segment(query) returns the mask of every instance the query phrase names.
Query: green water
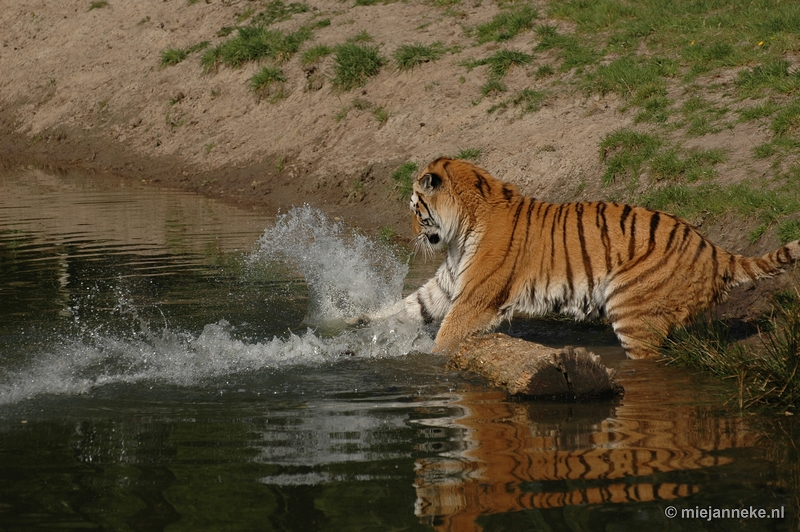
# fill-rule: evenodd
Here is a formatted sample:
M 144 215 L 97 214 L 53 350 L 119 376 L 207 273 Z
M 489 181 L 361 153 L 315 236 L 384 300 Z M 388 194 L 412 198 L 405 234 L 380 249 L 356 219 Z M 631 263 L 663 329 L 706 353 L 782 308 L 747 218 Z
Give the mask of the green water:
M 142 187 L 109 178 L 13 167 L 0 175 L 0 530 L 371 530 L 652 530 L 790 530 L 798 528 L 799 426 L 793 417 L 744 413 L 723 404 L 730 390 L 725 384 L 652 362 L 626 360 L 607 328 L 518 319 L 504 331 L 551 345 L 587 345 L 619 372 L 627 394 L 619 401 L 582 404 L 512 402 L 479 379 L 449 370 L 443 358 L 426 353 L 433 330 L 407 330 L 391 324 L 356 330 L 321 326 L 325 313 L 335 320 L 419 286 L 434 265 L 414 264 L 403 288 L 404 265 L 383 255 L 378 245 L 354 237 L 309 207 L 277 221 L 187 194 Z M 748 509 L 764 509 L 769 517 L 700 518 L 700 510 Z M 338 262 L 334 249 L 353 242 L 354 263 Z

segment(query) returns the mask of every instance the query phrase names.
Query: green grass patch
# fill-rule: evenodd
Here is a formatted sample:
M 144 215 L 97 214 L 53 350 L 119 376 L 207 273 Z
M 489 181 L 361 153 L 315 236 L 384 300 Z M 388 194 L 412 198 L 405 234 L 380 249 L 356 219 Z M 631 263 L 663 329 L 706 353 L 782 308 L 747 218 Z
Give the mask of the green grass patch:
M 770 188 L 745 182 L 724 186 L 712 183 L 693 186 L 682 184 L 671 185 L 642 197 L 640 201 L 647 207 L 672 213 L 691 220 L 700 215 L 711 218 L 730 213 L 757 221 L 758 227 L 751 236 L 751 240 L 756 239 L 771 225 L 779 222 L 784 218 L 800 211 L 800 189 L 796 179 L 787 179 L 781 186 Z
M 665 341 L 662 352 L 670 364 L 697 368 L 734 383 L 735 391 L 731 398 L 742 409 L 765 406 L 793 413 L 800 407 L 800 290 L 796 285 L 794 289 L 776 295 L 773 299 L 771 312 L 761 320 L 759 337 L 761 345 L 756 348 L 732 340 L 732 332 L 728 324 L 718 321 L 702 320 L 690 327 L 676 330 Z
M 427 62 L 439 60 L 445 53 L 444 45 L 440 42 L 435 42 L 429 45 L 417 43 L 411 44 L 405 44 L 398 47 L 394 54 L 395 61 L 399 70 L 404 71 L 410 70 L 419 65 Z
M 649 164 L 651 173 L 655 179 L 692 182 L 702 179 L 706 179 L 716 176 L 713 166 L 727 160 L 725 151 L 720 149 L 700 150 L 689 151 L 684 157 L 676 147 L 654 154 Z
M 640 104 L 655 95 L 662 96 L 666 93 L 666 78 L 675 77 L 678 73 L 678 65 L 674 60 L 652 57 L 648 59 L 630 55 L 616 59 L 607 65 L 600 65 L 594 73 L 587 75 L 585 88 L 592 92 L 599 92 L 603 94 L 613 92 L 631 101 L 635 104 Z
M 503 49 L 496 52 L 492 55 L 476 63 L 488 65 L 490 78 L 503 78 L 514 66 L 529 64 L 533 58 L 532 56 L 523 52 L 513 50 Z
M 712 102 L 696 95 L 691 97 L 682 104 L 681 111 L 685 121 L 686 131 L 687 135 L 693 137 L 698 137 L 706 134 L 720 132 L 722 124 L 719 122 L 728 114 L 729 109 L 725 107 L 716 107 Z
M 627 129 L 623 129 L 606 135 L 600 142 L 600 157 L 606 164 L 606 169 L 603 176 L 604 185 L 609 185 L 618 178 L 626 176 L 632 179 L 638 179 L 643 163 L 653 156 L 662 144 L 662 140 L 656 136 Z
M 754 121 L 767 118 L 773 115 L 780 107 L 774 100 L 768 100 L 752 106 L 744 108 L 738 111 L 740 121 Z
M 465 148 L 467 149 L 462 149 L 453 157 L 456 159 L 461 159 L 466 160 L 477 161 L 481 156 L 484 150 L 481 148 Z
M 790 69 L 790 63 L 782 58 L 765 62 L 755 67 L 740 72 L 736 83 L 742 95 L 748 97 L 758 97 L 763 95 L 764 91 L 768 90 L 775 93 L 784 94 L 796 93 L 800 88 L 800 71 Z
M 388 120 L 391 115 L 391 113 L 382 106 L 379 106 L 372 109 L 372 113 L 375 118 L 378 122 L 380 126 L 383 126 Z
M 254 26 L 267 26 L 279 21 L 288 20 L 294 14 L 308 12 L 310 9 L 308 5 L 304 3 L 299 3 L 293 2 L 287 5 L 280 0 L 272 0 L 266 6 L 266 8 L 251 18 L 250 24 Z
M 163 68 L 170 66 L 177 65 L 188 57 L 188 53 L 187 50 L 180 48 L 169 48 L 161 52 L 160 59 L 160 67 Z
M 160 67 L 164 68 L 168 66 L 172 66 L 178 64 L 187 58 L 192 53 L 205 49 L 210 45 L 210 41 L 204 41 L 188 48 L 172 48 L 162 51 L 160 58 Z
M 480 91 L 482 98 L 494 94 L 498 94 L 504 92 L 508 90 L 507 86 L 501 81 L 495 78 L 490 78 L 485 84 L 481 86 Z
M 771 125 L 771 129 L 776 136 L 786 136 L 797 132 L 800 127 L 800 99 L 795 98 L 776 112 Z
M 511 98 L 503 101 L 491 107 L 488 111 L 490 113 L 497 111 L 501 113 L 511 107 L 520 110 L 520 116 L 538 111 L 541 107 L 547 96 L 547 92 L 527 88 L 518 92 Z
M 98 0 L 90 3 L 90 5 L 88 11 L 101 8 L 108 7 L 109 5 L 108 1 L 104 0 Z
M 591 46 L 587 46 L 578 36 L 558 34 L 555 26 L 538 26 L 536 32 L 540 36 L 540 40 L 535 49 L 539 51 L 554 50 L 559 50 L 558 56 L 561 61 L 560 70 L 565 72 L 575 68 L 579 68 L 596 63 L 605 53 L 601 50 L 597 50 Z
M 403 199 L 406 200 L 410 198 L 413 188 L 413 183 L 418 171 L 418 167 L 417 163 L 411 161 L 407 161 L 397 168 L 392 175 L 392 178 L 398 191 Z
M 365 30 L 362 31 L 346 40 L 347 43 L 366 43 L 371 42 L 375 39 Z
M 800 220 L 785 220 L 778 224 L 777 230 L 778 238 L 781 244 L 785 244 L 800 239 Z
M 312 65 L 318 62 L 323 58 L 333 53 L 335 49 L 323 44 L 315 45 L 303 51 L 301 55 L 301 63 L 305 65 Z
M 468 33 L 474 36 L 479 44 L 490 42 L 500 42 L 509 40 L 521 33 L 532 29 L 534 20 L 538 18 L 538 11 L 529 5 L 526 5 L 518 9 L 509 11 L 504 11 L 496 15 L 490 22 L 476 26 L 476 27 Z
M 248 62 L 257 61 L 265 58 L 280 62 L 287 61 L 293 54 L 297 52 L 302 44 L 311 37 L 311 31 L 305 27 L 295 32 L 285 33 L 280 30 L 271 30 L 264 27 L 253 26 L 239 27 L 236 36 L 210 49 L 203 55 L 201 62 L 206 72 L 213 70 L 220 63 L 230 67 L 237 68 Z
M 288 80 L 279 68 L 271 66 L 265 66 L 252 76 L 249 83 L 250 88 L 254 93 L 260 97 L 270 96 L 276 99 L 281 97 L 283 94 L 282 84 Z M 278 87 L 276 92 L 274 87 Z
M 336 47 L 335 54 L 334 76 L 332 80 L 333 86 L 340 91 L 348 91 L 366 84 L 370 77 L 376 76 L 386 61 L 380 54 L 378 47 L 354 43 L 346 43 Z

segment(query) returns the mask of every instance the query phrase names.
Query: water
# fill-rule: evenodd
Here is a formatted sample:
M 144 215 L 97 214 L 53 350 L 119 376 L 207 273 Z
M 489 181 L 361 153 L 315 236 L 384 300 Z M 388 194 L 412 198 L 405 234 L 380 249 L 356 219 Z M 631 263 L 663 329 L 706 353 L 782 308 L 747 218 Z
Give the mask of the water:
M 389 250 L 305 205 L 271 219 L 186 194 L 100 177 L 13 167 L 0 172 L 0 479 L 0 530 L 104 529 L 109 530 L 624 530 L 632 528 L 683 530 L 786 530 L 798 527 L 798 427 L 793 417 L 742 414 L 723 404 L 731 389 L 712 380 L 652 362 L 627 361 L 607 328 L 517 319 L 507 332 L 547 344 L 587 345 L 620 371 L 626 394 L 621 401 L 580 404 L 512 402 L 477 378 L 448 370 L 444 359 L 429 353 L 433 331 L 387 321 L 358 329 L 344 327 L 344 320 L 385 307 L 422 282 L 435 265 L 412 263 L 411 270 Z M 777 517 L 706 520 L 687 515 L 709 509 L 777 509 Z

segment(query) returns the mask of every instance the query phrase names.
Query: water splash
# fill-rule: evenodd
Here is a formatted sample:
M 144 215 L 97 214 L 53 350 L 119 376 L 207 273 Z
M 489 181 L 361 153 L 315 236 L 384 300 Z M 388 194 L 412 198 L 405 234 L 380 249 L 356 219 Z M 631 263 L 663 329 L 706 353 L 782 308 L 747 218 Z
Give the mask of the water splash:
M 342 223 L 329 221 L 323 212 L 307 206 L 292 208 L 288 213 L 278 217 L 274 227 L 267 229 L 259 241 L 259 249 L 251 256 L 254 261 L 282 261 L 298 269 L 305 279 L 309 288 L 309 306 L 305 322 L 311 325 L 324 325 L 335 321 L 355 318 L 364 314 L 374 314 L 400 300 L 404 280 L 408 272 L 407 265 L 399 262 L 385 246 L 381 246 L 361 234 L 347 231 Z
M 24 364 L 0 369 L 0 405 L 9 405 L 44 394 L 72 395 L 86 393 L 99 386 L 145 382 L 190 386 L 244 372 L 290 368 L 297 365 L 317 366 L 343 359 L 396 357 L 416 351 L 429 351 L 433 344 L 430 335 L 416 324 L 391 317 L 361 329 L 345 329 L 332 336 L 322 336 L 312 330 L 264 341 L 248 341 L 237 338 L 236 327 L 221 319 L 206 325 L 200 333 L 189 333 L 170 325 L 159 311 L 159 318 L 149 321 L 142 316 L 127 290 L 116 290 L 117 303 L 106 322 L 92 327 L 80 319 L 82 313 L 98 314 L 101 310 L 76 306 L 71 309 L 78 331 L 56 335 L 27 357 Z M 407 267 L 395 259 L 389 251 L 361 235 L 346 231 L 343 225 L 329 222 L 322 212 L 305 206 L 279 217 L 274 228 L 266 229 L 250 262 L 282 260 L 305 276 L 309 291 L 308 322 L 321 324 L 374 312 L 394 303 L 400 298 Z M 108 325 L 121 317 L 133 330 L 113 333 Z

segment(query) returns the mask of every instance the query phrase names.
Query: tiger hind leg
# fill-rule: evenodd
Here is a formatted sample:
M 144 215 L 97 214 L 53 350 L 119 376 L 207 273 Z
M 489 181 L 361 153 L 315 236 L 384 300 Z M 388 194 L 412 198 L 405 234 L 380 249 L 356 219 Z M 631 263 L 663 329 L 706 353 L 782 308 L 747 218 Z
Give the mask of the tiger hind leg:
M 689 318 L 688 309 L 674 309 L 666 308 L 656 300 L 649 304 L 644 304 L 639 300 L 621 300 L 607 306 L 607 314 L 617 338 L 629 358 L 635 359 L 646 358 L 654 358 L 659 356 L 661 346 L 669 333 L 674 326 L 686 323 Z

